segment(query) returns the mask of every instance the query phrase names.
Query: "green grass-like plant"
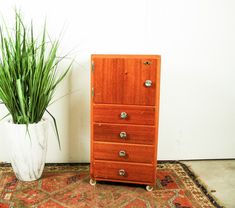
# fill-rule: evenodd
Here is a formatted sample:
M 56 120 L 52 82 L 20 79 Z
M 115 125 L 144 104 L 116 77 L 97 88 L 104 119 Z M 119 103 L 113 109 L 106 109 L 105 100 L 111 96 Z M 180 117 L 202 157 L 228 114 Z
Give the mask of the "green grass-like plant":
M 63 58 L 58 58 L 57 53 L 59 44 L 59 40 L 47 42 L 46 31 L 46 25 L 45 23 L 42 36 L 40 39 L 34 37 L 33 23 L 28 29 L 24 23 L 20 12 L 16 11 L 15 14 L 15 24 L 13 32 L 8 30 L 8 29 L 5 23 L 4 27 L 0 27 L 0 102 L 5 105 L 12 117 L 13 124 L 26 124 L 37 123 L 41 120 L 46 110 L 52 118 L 53 118 L 57 134 L 58 135 L 55 119 L 47 110 L 47 108 L 51 101 L 56 88 L 66 75 L 71 67 L 72 63 L 71 63 L 64 72 L 58 72 L 58 65 Z

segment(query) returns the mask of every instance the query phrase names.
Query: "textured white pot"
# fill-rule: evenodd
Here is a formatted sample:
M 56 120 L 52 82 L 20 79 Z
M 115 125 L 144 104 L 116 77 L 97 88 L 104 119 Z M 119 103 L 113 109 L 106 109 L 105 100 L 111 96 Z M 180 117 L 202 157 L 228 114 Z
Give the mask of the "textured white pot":
M 5 123 L 6 131 L 6 138 L 9 148 L 9 153 L 11 164 L 17 178 L 22 181 L 31 181 L 39 179 L 41 176 L 44 168 L 46 155 L 47 145 L 48 132 L 49 120 L 43 120 L 38 123 L 34 124 L 28 124 L 28 133 L 26 125 L 22 124 L 14 124 L 10 122 Z

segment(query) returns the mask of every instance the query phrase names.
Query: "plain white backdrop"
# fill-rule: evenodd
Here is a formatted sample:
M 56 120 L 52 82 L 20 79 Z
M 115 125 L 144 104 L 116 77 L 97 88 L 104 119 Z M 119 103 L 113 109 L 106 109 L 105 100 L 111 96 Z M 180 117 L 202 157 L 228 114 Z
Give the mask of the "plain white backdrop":
M 61 98 L 49 107 L 50 112 L 56 117 L 61 137 L 62 151 L 58 148 L 56 136 L 51 128 L 48 144 L 47 162 L 89 162 L 90 150 L 89 106 L 90 100 L 90 55 L 95 53 L 134 54 L 161 54 L 162 61 L 160 111 L 159 144 L 158 159 L 162 160 L 231 158 L 235 158 L 235 16 L 235 0 L 109 0 L 69 0 L 65 1 L 27 0 L 0 0 L 0 13 L 10 27 L 14 23 L 14 7 L 21 9 L 25 20 L 28 24 L 33 20 L 35 31 L 41 32 L 45 18 L 47 19 L 47 31 L 53 39 L 61 36 L 61 56 L 70 51 L 70 57 L 75 58 L 75 62 L 69 75 L 60 86 L 57 91 L 54 99 Z M 9 162 L 6 146 L 7 139 L 4 135 L 4 130 L 0 125 L 0 162 Z M 6 114 L 6 109 L 0 105 L 0 118 Z M 68 61 L 61 66 L 61 71 Z

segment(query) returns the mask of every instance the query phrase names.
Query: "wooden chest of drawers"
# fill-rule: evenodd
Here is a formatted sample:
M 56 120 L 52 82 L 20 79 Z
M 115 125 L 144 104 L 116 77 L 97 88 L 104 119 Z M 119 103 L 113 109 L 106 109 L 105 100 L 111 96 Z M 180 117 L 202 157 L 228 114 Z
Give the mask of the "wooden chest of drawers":
M 142 184 L 146 184 L 147 190 L 151 190 L 155 184 L 156 180 L 157 150 L 158 132 L 159 98 L 160 86 L 160 56 L 156 55 L 92 55 L 91 60 L 91 156 L 90 173 L 91 177 L 90 184 L 95 185 L 96 180 L 112 181 Z

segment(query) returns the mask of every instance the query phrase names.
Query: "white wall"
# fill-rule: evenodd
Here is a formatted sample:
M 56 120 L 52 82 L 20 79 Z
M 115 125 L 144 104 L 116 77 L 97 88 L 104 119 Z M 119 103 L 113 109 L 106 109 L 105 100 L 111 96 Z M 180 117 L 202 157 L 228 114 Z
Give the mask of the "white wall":
M 62 30 L 61 54 L 73 50 L 69 56 L 75 57 L 76 62 L 73 67 L 72 72 L 62 84 L 56 93 L 55 99 L 68 93 L 70 95 L 64 97 L 51 106 L 50 110 L 57 119 L 62 143 L 62 152 L 58 147 L 56 139 L 51 129 L 48 147 L 47 162 L 89 162 L 89 102 L 90 74 L 89 70 L 90 54 L 95 53 L 154 54 L 162 54 L 162 72 L 159 141 L 159 159 L 172 159 L 235 158 L 235 58 L 235 1 L 231 0 L 135 0 L 69 0 L 65 1 L 27 0 L 0 0 L 0 11 L 8 23 L 13 21 L 14 11 L 14 6 L 20 7 L 26 20 L 33 18 L 36 30 L 40 31 L 45 17 L 47 17 L 48 32 L 53 37 L 58 37 Z M 1 129 L 0 140 L 0 161 L 8 161 L 7 151 L 4 145 L 5 138 L 3 129 Z M 0 117 L 5 114 L 5 109 L 1 106 Z

